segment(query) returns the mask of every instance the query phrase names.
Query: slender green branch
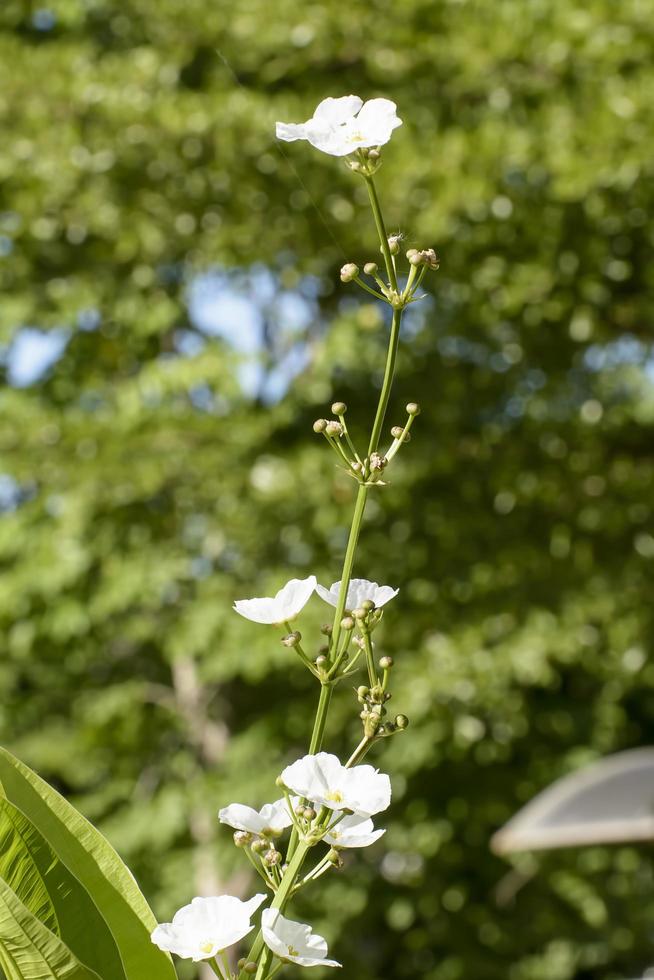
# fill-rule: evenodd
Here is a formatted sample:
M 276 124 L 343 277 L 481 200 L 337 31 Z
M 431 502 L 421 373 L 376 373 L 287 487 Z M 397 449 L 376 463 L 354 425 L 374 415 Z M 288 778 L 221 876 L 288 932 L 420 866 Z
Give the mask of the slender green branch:
M 365 176 L 365 179 L 368 192 L 382 252 L 384 258 L 389 279 L 389 283 L 393 290 L 397 291 L 397 281 L 393 259 L 388 242 L 388 238 L 374 182 L 372 176 Z
M 399 341 L 402 312 L 402 309 L 393 309 L 390 338 L 383 382 L 369 446 L 368 456 L 377 451 L 390 395 L 394 375 L 397 352 Z

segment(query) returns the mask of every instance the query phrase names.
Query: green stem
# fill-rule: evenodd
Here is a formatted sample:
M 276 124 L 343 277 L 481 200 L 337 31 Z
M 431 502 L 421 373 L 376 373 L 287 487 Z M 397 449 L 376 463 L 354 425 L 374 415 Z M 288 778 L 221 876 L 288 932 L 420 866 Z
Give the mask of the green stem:
M 283 913 L 286 904 L 310 847 L 305 841 L 300 842 L 283 878 L 278 890 L 271 904 L 270 909 L 277 909 Z M 261 957 L 255 980 L 261 980 L 266 974 L 272 955 L 271 951 L 264 943 L 261 930 L 256 938 L 247 960 L 256 962 Z M 241 980 L 245 980 L 248 975 L 241 971 Z
M 402 309 L 393 309 L 392 323 L 383 382 L 369 446 L 368 456 L 377 451 L 390 395 L 394 375 L 397 352 L 398 348 L 402 313 Z
M 393 290 L 397 291 L 397 280 L 393 261 L 388 242 L 388 238 L 374 182 L 372 176 L 367 175 L 365 179 L 374 218 L 380 240 L 381 247 L 384 258 L 390 285 Z

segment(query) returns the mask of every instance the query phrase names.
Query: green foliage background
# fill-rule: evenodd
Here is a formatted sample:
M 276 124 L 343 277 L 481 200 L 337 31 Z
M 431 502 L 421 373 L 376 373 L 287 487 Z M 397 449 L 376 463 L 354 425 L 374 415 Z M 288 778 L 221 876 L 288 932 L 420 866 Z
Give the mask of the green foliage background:
M 343 260 L 369 261 L 377 250 L 363 189 L 341 163 L 298 143 L 280 153 L 273 139 L 275 119 L 302 120 L 325 95 L 387 96 L 397 101 L 404 123 L 385 152 L 378 183 L 389 223 L 413 245 L 435 245 L 443 258 L 431 299 L 407 326 L 389 424 L 401 421 L 404 402 L 416 398 L 424 407 L 400 466 L 369 508 L 356 572 L 402 588 L 385 618 L 379 649 L 397 656 L 394 704 L 411 717 L 411 730 L 374 759 L 394 777 L 394 803 L 383 842 L 349 861 L 348 873 L 296 906 L 329 938 L 349 977 L 442 980 L 597 980 L 638 975 L 653 961 L 654 874 L 648 847 L 591 848 L 507 863 L 489 854 L 488 838 L 519 806 L 560 774 L 612 751 L 653 741 L 652 616 L 654 409 L 651 354 L 654 55 L 650 5 L 642 0 L 495 0 L 375 0 L 369 3 L 160 0 L 5 0 L 0 11 L 0 341 L 6 370 L 22 327 L 71 331 L 55 367 L 29 387 L 6 383 L 0 393 L 3 512 L 0 517 L 0 740 L 61 790 L 111 838 L 163 920 L 198 892 L 252 887 L 215 813 L 225 802 L 270 800 L 279 767 L 305 749 L 316 692 L 276 636 L 233 615 L 234 598 L 271 593 L 293 575 L 337 579 L 354 491 L 310 427 L 334 396 L 347 400 L 355 436 L 369 425 L 387 331 L 380 312 L 337 282 Z M 218 268 L 260 305 L 265 323 L 260 391 L 254 396 L 238 383 L 243 355 L 191 322 L 187 295 L 197 276 Z M 356 699 L 341 689 L 329 724 L 328 747 L 343 752 L 357 738 Z M 276 363 L 299 346 L 309 362 L 279 401 L 265 397 Z M 313 288 L 315 315 L 299 335 L 279 312 L 279 301 Z M 317 650 L 322 612 L 316 598 L 304 630 Z M 275 297 L 261 289 L 262 268 L 274 275 Z

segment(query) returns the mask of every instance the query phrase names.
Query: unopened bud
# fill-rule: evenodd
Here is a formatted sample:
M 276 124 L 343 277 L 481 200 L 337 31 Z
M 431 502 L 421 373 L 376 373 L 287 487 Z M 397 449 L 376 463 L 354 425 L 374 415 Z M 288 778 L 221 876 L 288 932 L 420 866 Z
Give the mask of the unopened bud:
M 407 728 L 409 724 L 409 720 L 406 715 L 400 714 L 395 717 L 395 724 L 398 729 L 403 730 Z
M 327 420 L 323 419 L 317 419 L 313 424 L 313 431 L 316 433 L 322 433 L 326 430 L 327 426 Z
M 257 963 L 253 962 L 254 961 L 250 961 L 245 963 L 244 967 L 242 968 L 245 973 L 252 974 L 256 974 L 258 967 Z
M 379 660 L 379 665 L 382 670 L 388 670 L 392 668 L 394 663 L 392 656 L 384 656 Z
M 408 260 L 411 261 L 411 258 L 415 255 L 419 254 L 418 250 L 414 248 L 410 248 L 405 253 Z
M 332 632 L 332 624 L 323 624 L 320 628 L 321 634 L 327 636 L 331 636 Z
M 359 608 L 354 609 L 352 614 L 356 620 L 362 620 L 366 618 L 368 614 L 368 610 L 367 610 L 362 607 L 357 607 Z
M 268 843 L 260 838 L 257 838 L 251 845 L 251 850 L 256 853 L 260 853 L 268 848 Z
M 407 253 L 407 257 L 410 264 L 414 266 L 419 266 L 423 264 L 422 252 L 415 250 L 410 250 L 411 254 Z
M 370 276 L 375 276 L 378 271 L 378 267 L 377 263 L 373 262 L 369 262 L 364 265 L 364 273 Z
M 326 857 L 329 862 L 333 864 L 337 867 L 342 867 L 343 862 L 341 857 L 339 853 L 335 848 L 331 848 Z
M 340 422 L 332 420 L 326 423 L 325 430 L 324 430 L 328 436 L 334 437 L 338 437 L 342 436 L 343 432 L 343 428 Z
M 357 690 L 357 697 L 362 703 L 366 699 L 370 692 L 368 687 L 361 685 Z
M 280 864 L 282 860 L 282 856 L 280 852 L 276 850 L 272 849 L 267 852 L 264 858 L 265 864 L 271 867 Z
M 368 149 L 368 158 L 374 162 L 378 161 L 381 155 L 379 150 L 375 148 Z
M 328 662 L 328 658 L 323 654 L 322 654 L 317 657 L 315 661 L 315 665 L 320 668 L 326 666 Z
M 252 839 L 252 835 L 248 832 L 244 831 L 236 831 L 233 835 L 234 844 L 238 847 L 242 848 L 246 846 L 250 843 Z
M 285 636 L 281 640 L 282 644 L 287 647 L 292 648 L 298 645 L 301 640 L 301 634 L 299 631 L 295 631 Z
M 347 263 L 341 268 L 340 275 L 341 282 L 347 283 L 352 282 L 359 273 L 359 269 L 357 265 L 353 263 Z
M 343 416 L 347 411 L 347 406 L 343 401 L 338 401 L 333 403 L 331 407 L 331 411 L 336 415 Z
M 355 623 L 354 619 L 350 616 L 346 616 L 340 621 L 341 628 L 347 631 L 351 631 L 355 627 Z
M 370 471 L 382 471 L 387 464 L 387 459 L 376 452 L 373 452 L 370 457 Z
M 406 404 L 406 409 L 407 413 L 411 416 L 415 416 L 419 415 L 421 410 L 419 404 L 414 402 Z
M 294 809 L 295 814 L 299 817 L 302 817 L 304 813 L 305 808 L 303 804 L 298 804 Z
M 311 807 L 306 807 L 303 811 L 303 816 L 305 820 L 309 821 L 313 821 L 317 815 L 316 810 Z
M 409 432 L 404 433 L 404 428 L 401 426 L 393 426 L 391 429 L 391 434 L 394 439 L 400 439 L 403 437 L 402 442 L 410 442 L 411 436 Z
M 240 958 L 237 963 L 237 967 L 240 972 L 241 969 L 242 971 L 245 966 L 246 962 L 247 962 L 245 958 Z
M 397 255 L 400 250 L 400 245 L 401 237 L 398 235 L 388 237 L 388 247 L 391 255 Z
M 363 600 L 361 604 L 361 608 L 369 612 L 373 611 L 375 609 L 375 605 L 374 601 L 368 598 L 368 599 Z

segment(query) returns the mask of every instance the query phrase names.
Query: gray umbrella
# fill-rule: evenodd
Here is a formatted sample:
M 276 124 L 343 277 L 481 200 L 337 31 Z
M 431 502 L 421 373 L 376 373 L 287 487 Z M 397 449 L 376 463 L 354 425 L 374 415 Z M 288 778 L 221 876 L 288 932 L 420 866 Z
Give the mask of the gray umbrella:
M 560 779 L 539 794 L 492 837 L 491 846 L 496 853 L 620 842 L 654 840 L 654 747 L 647 747 L 618 753 L 587 766 Z

